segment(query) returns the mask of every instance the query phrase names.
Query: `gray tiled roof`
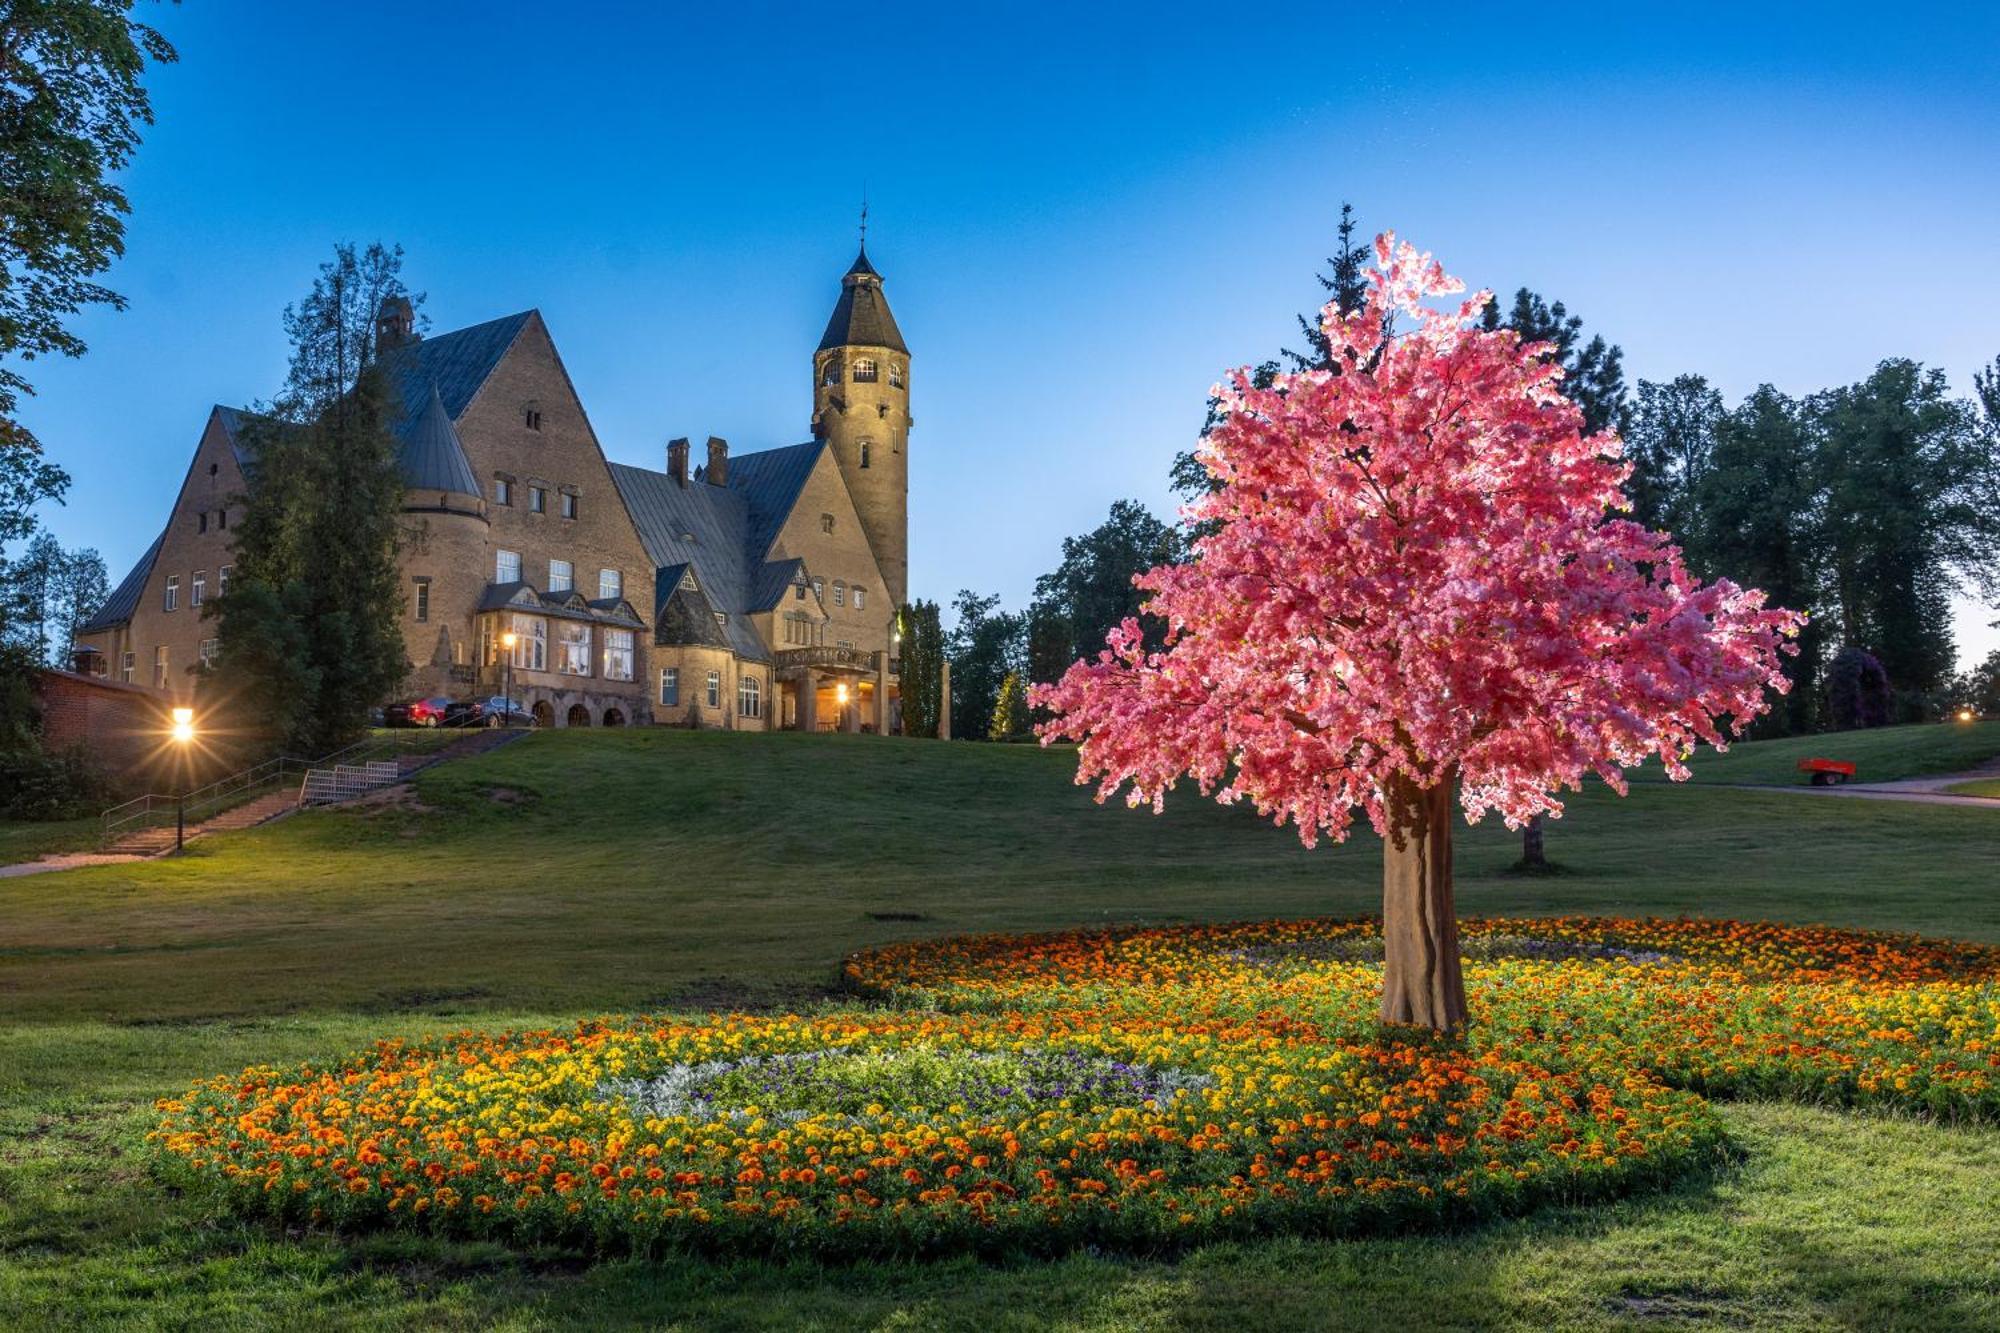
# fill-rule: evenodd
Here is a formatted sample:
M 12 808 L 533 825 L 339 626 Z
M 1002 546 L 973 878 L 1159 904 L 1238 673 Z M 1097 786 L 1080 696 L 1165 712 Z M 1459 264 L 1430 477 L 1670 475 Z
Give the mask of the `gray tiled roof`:
M 543 592 L 524 582 L 487 584 L 476 609 L 482 612 L 516 609 L 554 617 L 610 625 L 621 628 L 644 629 L 644 624 L 630 604 L 618 598 L 589 601 L 573 590 L 562 592 Z
M 882 290 L 882 278 L 867 261 L 865 247 L 842 281 L 842 293 L 818 347 L 822 351 L 845 345 L 878 346 L 909 354 Z
M 431 392 L 436 390 L 452 420 L 459 418 L 535 312 L 526 311 L 397 347 L 384 354 L 381 362 L 400 396 L 406 421 L 419 418 Z
M 682 586 L 689 565 L 679 564 L 658 571 L 658 608 L 655 619 L 655 643 L 668 646 L 700 646 L 736 650 L 736 645 L 726 626 L 715 619 L 719 609 L 700 587 L 700 575 L 696 573 L 696 587 Z M 765 660 L 765 655 L 760 652 L 757 660 Z
M 135 611 L 149 579 L 165 536 L 164 530 L 153 542 L 112 592 L 104 603 L 78 630 L 79 634 L 100 633 L 126 623 Z
M 765 562 L 757 571 L 754 577 L 745 609 L 750 612 L 764 612 L 776 608 L 794 585 L 805 577 L 803 559 L 793 558 L 785 560 Z
M 728 486 L 714 486 L 697 476 L 684 488 L 666 473 L 612 462 L 609 469 L 638 531 L 643 546 L 658 573 L 656 620 L 662 618 L 675 583 L 668 581 L 668 569 L 691 565 L 711 609 L 727 614 L 726 637 L 737 655 L 754 660 L 768 660 L 768 650 L 747 620 L 763 583 L 766 551 L 796 499 L 823 444 L 815 443 L 742 455 L 729 461 Z
M 400 462 L 406 484 L 411 490 L 449 492 L 479 497 L 481 491 L 437 387 L 434 382 L 427 402 L 415 421 L 404 431 Z

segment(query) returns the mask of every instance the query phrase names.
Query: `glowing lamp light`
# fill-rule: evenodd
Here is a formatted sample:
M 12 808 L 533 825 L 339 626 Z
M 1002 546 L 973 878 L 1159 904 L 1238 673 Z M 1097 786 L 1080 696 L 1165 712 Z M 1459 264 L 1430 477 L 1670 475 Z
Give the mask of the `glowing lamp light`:
M 510 651 L 515 647 L 518 641 L 518 635 L 511 630 L 501 633 L 500 640 L 502 647 Z
M 1967 723 L 1974 721 L 1974 714 L 1972 710 L 1968 708 L 1962 708 L 1957 715 L 1958 722 Z
M 849 694 L 848 687 L 844 682 L 836 685 L 836 696 L 837 702 L 844 707 L 848 701 Z
M 172 725 L 170 733 L 173 741 L 184 744 L 190 742 L 194 735 L 194 716 L 192 708 L 184 707 L 176 707 L 171 710 Z

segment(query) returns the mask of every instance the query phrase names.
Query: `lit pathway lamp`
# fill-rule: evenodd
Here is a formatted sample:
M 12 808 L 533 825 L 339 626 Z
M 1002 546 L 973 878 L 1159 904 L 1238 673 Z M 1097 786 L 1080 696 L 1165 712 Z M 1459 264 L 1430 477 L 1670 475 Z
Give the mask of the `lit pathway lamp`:
M 511 729 L 512 721 L 512 704 L 511 687 L 514 651 L 519 639 L 515 631 L 509 630 L 501 633 L 500 640 L 505 656 L 505 672 L 503 726 Z
M 185 818 L 185 802 L 188 784 L 189 749 L 195 734 L 193 709 L 189 707 L 174 707 L 171 712 L 172 723 L 170 734 L 179 754 L 179 780 L 177 784 L 176 837 L 175 849 L 177 853 L 184 851 Z

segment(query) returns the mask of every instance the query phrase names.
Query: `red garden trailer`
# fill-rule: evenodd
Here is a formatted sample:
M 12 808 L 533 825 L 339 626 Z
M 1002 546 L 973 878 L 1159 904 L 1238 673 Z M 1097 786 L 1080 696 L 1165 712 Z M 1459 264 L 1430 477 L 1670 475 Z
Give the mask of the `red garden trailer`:
M 1805 758 L 1798 763 L 1799 771 L 1809 773 L 1812 786 L 1822 786 L 1843 784 L 1853 779 L 1857 771 L 1855 765 L 1847 762 L 1821 758 Z

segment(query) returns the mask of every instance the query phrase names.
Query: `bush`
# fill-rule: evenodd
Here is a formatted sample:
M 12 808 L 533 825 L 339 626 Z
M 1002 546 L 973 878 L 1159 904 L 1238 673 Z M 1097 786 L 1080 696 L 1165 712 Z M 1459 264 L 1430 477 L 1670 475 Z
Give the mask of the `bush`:
M 48 753 L 35 748 L 0 751 L 0 817 L 40 821 L 71 819 L 93 814 L 109 802 L 113 787 L 105 775 L 80 748 Z

